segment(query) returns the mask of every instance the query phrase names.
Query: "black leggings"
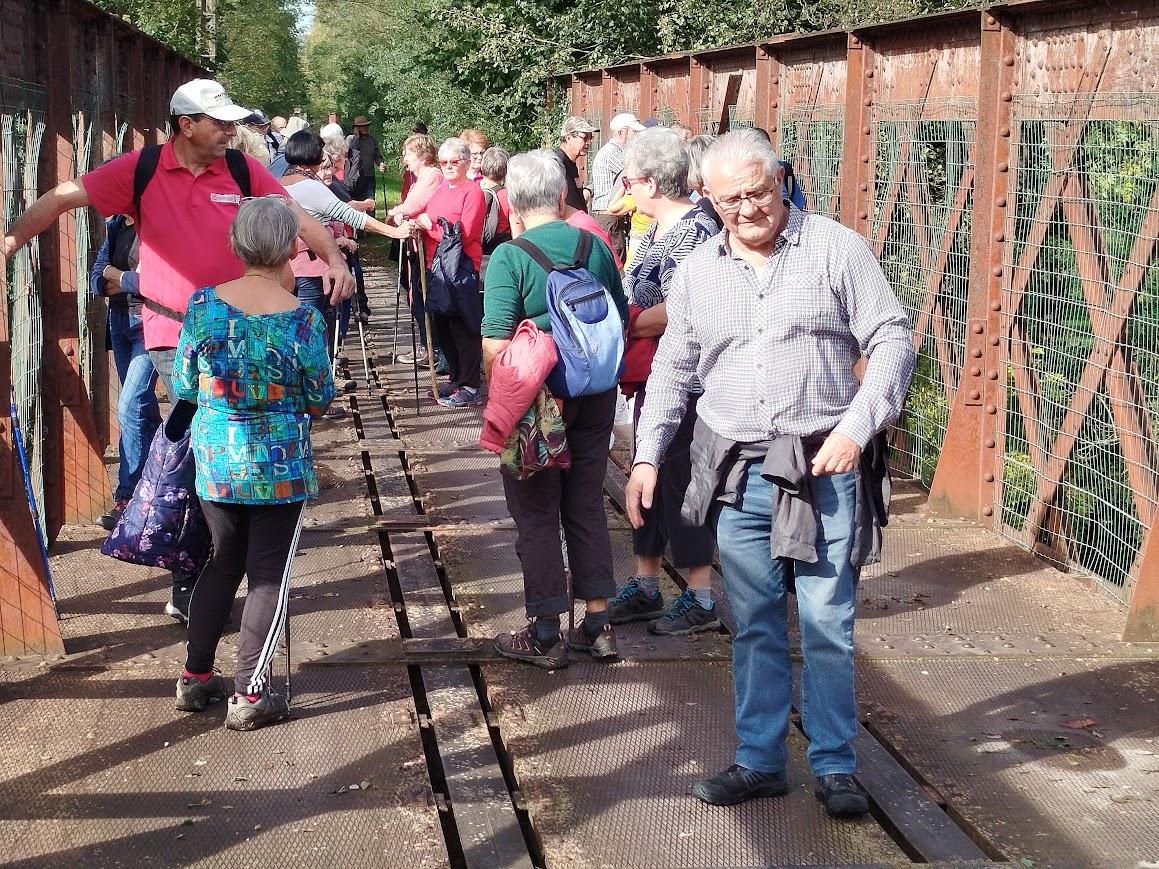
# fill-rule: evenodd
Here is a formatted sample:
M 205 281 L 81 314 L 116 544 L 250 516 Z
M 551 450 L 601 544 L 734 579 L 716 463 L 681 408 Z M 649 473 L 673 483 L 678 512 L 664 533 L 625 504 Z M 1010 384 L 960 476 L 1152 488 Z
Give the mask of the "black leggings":
M 213 541 L 213 557 L 196 582 L 189 613 L 186 669 L 193 674 L 212 671 L 217 648 L 243 575 L 248 578 L 248 591 L 243 610 L 235 674 L 235 690 L 240 694 L 260 694 L 266 687 L 267 671 L 275 654 L 287 613 L 290 569 L 298 543 L 305 501 L 267 506 L 200 501 Z
M 454 316 L 432 315 L 433 326 L 438 346 L 447 360 L 450 382 L 477 390 L 481 384 L 482 340 L 461 318 Z

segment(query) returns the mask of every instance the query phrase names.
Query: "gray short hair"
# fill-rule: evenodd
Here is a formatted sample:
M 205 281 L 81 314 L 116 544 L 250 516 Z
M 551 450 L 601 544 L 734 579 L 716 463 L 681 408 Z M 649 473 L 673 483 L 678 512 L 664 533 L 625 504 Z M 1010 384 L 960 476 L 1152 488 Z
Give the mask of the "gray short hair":
M 631 139 L 624 149 L 625 173 L 653 179 L 664 196 L 675 199 L 686 196 L 688 192 L 689 160 L 682 141 L 670 129 L 657 127 L 645 130 Z
M 445 140 L 440 146 L 438 150 L 438 159 L 440 160 L 454 156 L 465 161 L 469 161 L 471 156 L 469 147 L 463 139 L 456 137 L 452 137 Z
M 341 169 L 348 155 L 349 149 L 345 137 L 341 134 L 323 137 L 324 147 L 323 146 L 324 155 L 330 159 L 331 164 L 336 170 Z
M 506 178 L 509 158 L 508 152 L 500 147 L 489 147 L 482 156 L 481 169 L 484 177 L 498 184 L 503 184 Z
M 707 150 L 715 140 L 714 136 L 703 134 L 695 137 L 684 143 L 689 156 L 689 163 L 688 182 L 690 189 L 700 191 L 704 186 L 704 179 L 702 171 L 702 161 Z
M 246 200 L 240 206 L 231 227 L 230 238 L 233 250 L 247 266 L 278 267 L 287 262 L 292 256 L 300 229 L 298 218 L 288 205 L 277 198 L 267 196 Z
M 746 166 L 756 163 L 760 165 L 765 175 L 770 179 L 774 178 L 780 169 L 780 160 L 770 141 L 751 129 L 743 129 L 727 133 L 720 137 L 710 145 L 701 161 L 701 172 L 706 181 L 711 167 L 723 164 L 739 167 Z
M 512 210 L 521 215 L 555 211 L 566 186 L 566 179 L 562 163 L 552 150 L 540 149 L 516 155 L 509 160 L 506 186 Z

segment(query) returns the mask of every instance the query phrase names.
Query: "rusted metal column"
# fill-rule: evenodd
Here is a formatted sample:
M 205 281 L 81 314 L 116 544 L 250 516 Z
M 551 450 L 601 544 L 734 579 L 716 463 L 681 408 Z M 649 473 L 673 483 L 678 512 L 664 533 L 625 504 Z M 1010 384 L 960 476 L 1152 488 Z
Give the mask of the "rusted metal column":
M 151 96 L 145 84 L 144 61 L 144 40 L 138 32 L 134 31 L 130 34 L 122 34 L 122 40 L 129 40 L 129 93 L 135 96 L 133 113 L 130 125 L 130 137 L 125 144 L 125 150 L 134 150 L 142 148 L 146 142 L 146 131 L 151 127 L 153 119 L 153 106 Z
M 767 45 L 757 45 L 756 50 L 756 59 L 754 99 L 754 124 L 764 129 L 769 133 L 775 147 L 780 151 L 780 136 L 777 127 L 777 111 L 779 103 L 780 64 L 775 56 L 771 47 Z
M 601 113 L 603 128 L 601 132 L 601 144 L 607 141 L 610 136 L 607 126 L 613 116 L 615 93 L 615 79 L 606 69 L 602 72 L 600 97 Z
M 992 526 L 996 521 L 994 504 L 1000 503 L 998 419 L 1005 405 L 1005 385 L 1001 376 L 1002 363 L 1000 314 L 1002 305 L 1004 232 L 1010 179 L 1010 147 L 1016 34 L 997 11 L 982 11 L 975 186 L 967 318 L 966 357 L 929 498 L 930 509 L 941 516 L 972 518 Z
M 709 92 L 711 85 L 711 77 L 709 69 L 700 60 L 697 56 L 693 55 L 690 59 L 688 97 L 688 102 L 686 108 L 687 116 L 680 119 L 694 130 L 694 134 L 699 134 L 699 112 L 709 105 Z
M 866 44 L 859 34 L 849 33 L 847 39 L 847 74 L 844 148 L 841 187 L 841 222 L 865 236 L 868 232 L 874 168 L 873 104 L 875 95 L 872 48 Z
M 80 372 L 76 292 L 87 292 L 87 287 L 77 287 L 74 214 L 67 213 L 42 238 L 44 330 L 45 486 L 46 535 L 53 541 L 63 524 L 90 521 L 108 507 L 112 494 L 103 456 L 102 440 Z M 72 116 L 71 98 L 74 88 L 73 43 L 81 34 L 67 4 L 58 4 L 52 9 L 48 31 L 46 153 L 40 168 L 41 189 L 48 189 L 73 176 Z
M 638 118 L 645 119 L 651 117 L 655 114 L 656 98 L 656 86 L 654 72 L 645 64 L 641 64 L 639 75 L 639 99 Z
M 1154 523 L 1144 540 L 1142 554 L 1139 563 L 1139 574 L 1132 592 L 1126 626 L 1124 630 L 1123 639 L 1127 641 L 1159 643 L 1159 534 L 1157 530 L 1159 523 Z

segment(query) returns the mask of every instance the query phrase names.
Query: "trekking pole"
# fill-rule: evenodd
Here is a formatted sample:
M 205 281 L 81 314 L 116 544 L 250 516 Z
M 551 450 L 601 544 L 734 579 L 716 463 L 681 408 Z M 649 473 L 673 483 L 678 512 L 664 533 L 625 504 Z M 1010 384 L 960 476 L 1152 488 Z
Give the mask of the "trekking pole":
M 27 457 L 25 449 L 14 388 L 12 388 L 10 395 L 10 412 L 13 438 L 15 442 L 27 500 L 29 506 L 40 551 L 46 584 L 57 618 L 60 618 L 61 613 L 48 559 L 45 539 L 41 525 Z
M 288 600 L 287 605 L 285 624 L 285 638 L 287 665 L 286 684 L 286 697 L 287 705 L 289 705 L 292 699 L 292 691 L 291 674 L 292 670 L 290 644 L 290 624 L 288 606 Z
M 364 326 L 362 319 L 362 305 L 361 300 L 356 294 L 354 306 L 354 311 L 356 319 L 361 351 L 364 367 L 364 373 L 366 389 L 368 396 L 372 394 L 371 378 L 369 369 L 367 347 Z
M 399 239 L 399 263 L 397 276 L 396 297 L 396 302 L 394 316 L 394 327 L 392 333 L 391 362 L 394 362 L 397 355 L 397 340 L 399 328 L 402 287 L 402 278 L 404 263 L 404 258 L 407 245 L 406 240 Z
M 432 340 L 432 326 L 429 308 L 427 306 L 428 287 L 425 254 L 425 244 L 420 235 L 416 240 L 420 264 L 420 282 L 423 305 L 426 336 L 426 345 L 432 397 L 437 401 L 438 397 L 437 379 L 435 369 L 435 357 Z

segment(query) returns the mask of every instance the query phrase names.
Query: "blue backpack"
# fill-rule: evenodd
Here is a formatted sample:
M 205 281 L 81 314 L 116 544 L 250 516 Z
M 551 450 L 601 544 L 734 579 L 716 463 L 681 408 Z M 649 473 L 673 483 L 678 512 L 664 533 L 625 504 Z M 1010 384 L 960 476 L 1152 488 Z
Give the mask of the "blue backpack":
M 545 382 L 552 395 L 566 399 L 602 393 L 617 386 L 623 365 L 624 347 L 624 325 L 609 291 L 586 267 L 592 246 L 592 234 L 582 229 L 573 263 L 555 265 L 536 245 L 525 238 L 515 239 L 512 243 L 529 255 L 547 274 L 546 294 L 553 338 L 557 347 L 558 361 Z
M 801 210 L 805 210 L 806 204 L 806 199 L 803 191 L 798 183 L 793 170 L 792 164 L 787 161 L 780 161 L 784 170 L 783 191 L 783 198 L 786 202 L 790 202 Z

